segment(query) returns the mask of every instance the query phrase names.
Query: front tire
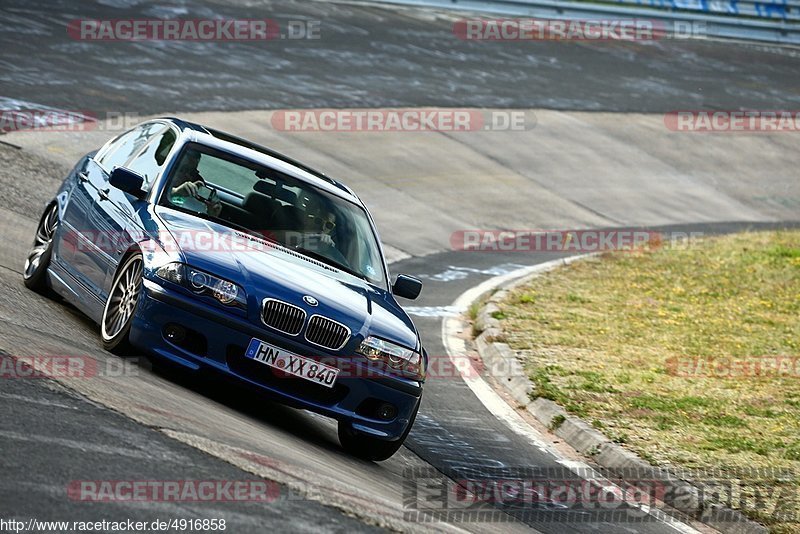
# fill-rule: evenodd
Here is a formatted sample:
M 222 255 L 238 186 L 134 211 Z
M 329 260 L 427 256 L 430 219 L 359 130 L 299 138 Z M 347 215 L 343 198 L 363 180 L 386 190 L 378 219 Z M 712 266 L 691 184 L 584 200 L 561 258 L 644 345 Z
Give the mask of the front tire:
M 394 441 L 388 441 L 379 439 L 354 430 L 349 422 L 341 421 L 338 424 L 338 434 L 341 445 L 345 451 L 352 455 L 365 460 L 372 461 L 382 461 L 386 460 L 395 454 L 403 444 L 414 424 L 419 408 L 422 399 L 420 399 L 402 436 L 398 439 Z
M 59 222 L 57 204 L 52 204 L 43 214 L 38 225 L 33 245 L 26 258 L 23 273 L 23 280 L 26 287 L 43 294 L 48 294 L 49 290 L 47 279 L 47 270 L 51 260 L 54 238 Z
M 101 333 L 104 349 L 114 352 L 127 352 L 130 348 L 129 335 L 132 321 L 137 307 L 142 286 L 143 268 L 143 259 L 142 254 L 137 252 L 131 255 L 123 262 L 115 275 L 101 319 Z

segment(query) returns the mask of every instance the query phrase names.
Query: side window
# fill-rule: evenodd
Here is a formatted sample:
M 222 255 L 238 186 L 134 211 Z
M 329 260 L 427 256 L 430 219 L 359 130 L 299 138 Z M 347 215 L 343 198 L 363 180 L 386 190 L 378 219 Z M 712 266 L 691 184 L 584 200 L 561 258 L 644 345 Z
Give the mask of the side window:
M 104 169 L 110 172 L 117 166 L 124 166 L 127 161 L 140 150 L 153 134 L 164 128 L 164 125 L 159 123 L 148 123 L 140 126 L 120 136 L 108 149 L 101 157 L 98 161 Z
M 174 131 L 167 126 L 166 128 L 152 136 L 143 150 L 131 160 L 123 166 L 142 175 L 145 179 L 144 190 L 149 190 L 154 180 L 163 167 L 170 152 L 176 141 L 177 137 Z
M 109 171 L 113 170 L 113 167 L 109 167 L 108 164 L 111 160 L 114 153 L 124 144 L 130 139 L 136 135 L 134 130 L 123 133 L 116 138 L 104 149 L 101 149 L 100 153 L 95 157 L 96 161 Z

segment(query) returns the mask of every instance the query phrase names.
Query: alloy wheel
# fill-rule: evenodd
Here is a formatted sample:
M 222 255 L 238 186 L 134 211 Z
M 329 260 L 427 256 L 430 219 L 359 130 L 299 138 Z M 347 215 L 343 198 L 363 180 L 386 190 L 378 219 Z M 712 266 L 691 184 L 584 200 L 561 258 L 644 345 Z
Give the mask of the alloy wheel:
M 58 210 L 57 206 L 53 205 L 42 218 L 37 229 L 34 244 L 26 258 L 23 275 L 26 280 L 32 278 L 39 272 L 42 261 L 51 246 L 54 235 L 58 225 Z
M 135 310 L 142 284 L 142 278 L 143 262 L 141 256 L 134 256 L 128 260 L 116 278 L 104 311 L 101 327 L 103 339 L 110 342 L 121 333 L 128 325 Z

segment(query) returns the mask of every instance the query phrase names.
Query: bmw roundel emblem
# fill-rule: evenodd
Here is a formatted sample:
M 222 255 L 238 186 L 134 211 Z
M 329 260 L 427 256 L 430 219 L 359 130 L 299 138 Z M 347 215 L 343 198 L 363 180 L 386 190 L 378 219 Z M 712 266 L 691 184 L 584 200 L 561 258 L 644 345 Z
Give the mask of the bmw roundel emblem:
M 303 299 L 305 303 L 311 306 L 317 306 L 318 304 L 318 300 L 311 296 L 307 295 L 306 294 L 303 298 Z

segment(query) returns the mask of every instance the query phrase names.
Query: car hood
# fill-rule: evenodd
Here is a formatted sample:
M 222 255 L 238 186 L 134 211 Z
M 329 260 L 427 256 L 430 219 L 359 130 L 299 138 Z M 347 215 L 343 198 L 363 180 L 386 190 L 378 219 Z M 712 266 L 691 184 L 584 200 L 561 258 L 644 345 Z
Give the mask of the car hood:
M 274 298 L 288 302 L 304 309 L 308 315 L 319 314 L 344 324 L 352 331 L 352 339 L 341 351 L 352 351 L 368 335 L 377 336 L 410 348 L 417 348 L 418 334 L 411 320 L 388 291 L 374 286 L 359 278 L 286 248 L 274 245 L 250 235 L 210 221 L 160 205 L 155 211 L 176 243 L 185 262 L 199 269 L 240 284 L 246 291 L 248 298 L 248 317 L 261 326 L 260 315 L 261 303 L 264 298 Z M 318 302 L 318 306 L 311 306 L 304 301 L 303 296 L 310 296 Z

